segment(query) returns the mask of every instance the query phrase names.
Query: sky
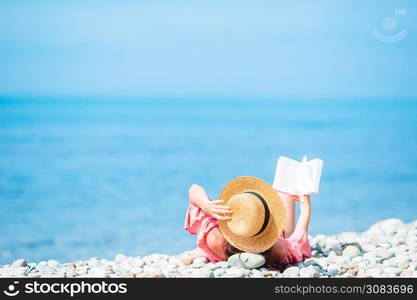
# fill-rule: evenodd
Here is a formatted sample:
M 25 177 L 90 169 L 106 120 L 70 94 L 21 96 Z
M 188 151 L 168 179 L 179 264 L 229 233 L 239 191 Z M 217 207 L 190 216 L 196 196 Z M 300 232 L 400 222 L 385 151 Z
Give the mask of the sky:
M 1 0 L 0 5 L 0 97 L 40 96 L 149 97 L 256 98 L 301 98 L 305 99 L 338 98 L 346 99 L 417 98 L 417 1 L 409 0 L 289 1 L 171 1 L 127 1 L 105 0 L 96 1 L 66 0 Z M 406 36 L 393 43 L 383 42 L 402 35 Z M 379 39 L 374 35 L 376 29 Z

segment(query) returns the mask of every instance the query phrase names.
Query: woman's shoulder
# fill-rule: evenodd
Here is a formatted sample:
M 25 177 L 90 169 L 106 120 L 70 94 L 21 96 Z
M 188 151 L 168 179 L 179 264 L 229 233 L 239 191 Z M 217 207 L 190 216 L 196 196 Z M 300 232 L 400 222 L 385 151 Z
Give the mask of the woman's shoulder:
M 218 227 L 216 227 L 211 230 L 208 233 L 206 237 L 206 243 L 210 250 L 220 258 L 224 259 L 225 261 L 226 257 L 224 250 L 224 247 L 225 241 L 223 236 Z

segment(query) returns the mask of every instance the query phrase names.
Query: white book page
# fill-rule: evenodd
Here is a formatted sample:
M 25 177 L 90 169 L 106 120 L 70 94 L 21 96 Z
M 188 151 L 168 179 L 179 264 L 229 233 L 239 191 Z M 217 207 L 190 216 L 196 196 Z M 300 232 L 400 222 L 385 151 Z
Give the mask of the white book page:
M 320 159 L 314 159 L 310 161 L 307 160 L 307 156 L 304 156 L 301 162 L 285 157 L 281 156 L 278 160 L 273 184 L 273 188 L 279 191 L 291 194 L 297 194 L 297 192 L 307 195 L 307 194 L 318 193 L 323 165 L 323 161 Z
M 312 167 L 313 173 L 313 177 L 312 177 L 314 181 L 313 184 L 314 186 L 313 193 L 317 193 L 319 192 L 319 188 L 323 166 L 323 161 L 319 159 L 315 159 L 311 161 L 310 162 Z
M 273 186 L 274 189 L 283 192 L 291 194 L 295 194 L 298 187 L 300 175 L 301 163 L 297 161 L 282 156 L 278 159 L 277 166 Z
M 300 192 L 305 195 L 313 193 L 315 189 L 314 178 L 314 173 L 315 173 L 314 169 L 314 165 L 310 162 L 304 162 L 303 165 L 303 175 L 301 179 L 302 180 L 302 184 L 300 187 Z

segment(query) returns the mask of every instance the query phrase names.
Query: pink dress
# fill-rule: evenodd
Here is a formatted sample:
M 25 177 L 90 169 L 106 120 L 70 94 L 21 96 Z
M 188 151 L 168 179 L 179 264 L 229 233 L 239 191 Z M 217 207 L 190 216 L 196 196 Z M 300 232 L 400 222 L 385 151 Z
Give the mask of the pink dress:
M 184 229 L 191 234 L 197 235 L 197 243 L 198 249 L 197 256 L 201 256 L 205 257 L 212 262 L 217 262 L 223 260 L 210 250 L 206 242 L 207 234 L 214 228 L 218 226 L 216 219 L 207 215 L 198 207 L 192 204 L 190 204 L 187 211 L 185 221 Z M 289 264 L 303 261 L 304 259 L 312 256 L 307 234 L 305 230 L 296 228 L 295 230 L 289 238 L 280 237 L 279 239 L 286 247 L 286 252 L 282 262 L 284 264 Z

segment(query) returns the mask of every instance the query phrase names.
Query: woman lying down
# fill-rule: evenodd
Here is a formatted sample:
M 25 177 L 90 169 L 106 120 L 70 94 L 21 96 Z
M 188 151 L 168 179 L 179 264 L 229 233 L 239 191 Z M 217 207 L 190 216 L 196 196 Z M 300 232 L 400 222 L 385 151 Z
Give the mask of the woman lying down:
M 290 195 L 276 192 L 266 181 L 253 177 L 238 177 L 227 184 L 221 192 L 218 200 L 212 201 L 201 186 L 194 184 L 189 189 L 189 204 L 184 227 L 188 232 L 197 236 L 197 243 L 198 249 L 193 253 L 194 257 L 202 256 L 213 262 L 224 261 L 234 254 L 246 252 L 259 253 L 265 257 L 265 268 L 283 270 L 286 265 L 302 261 L 306 258 L 312 257 L 307 235 L 311 212 L 310 199 L 308 195 Z M 295 212 L 294 202 L 300 202 L 300 216 L 295 226 L 294 220 Z

